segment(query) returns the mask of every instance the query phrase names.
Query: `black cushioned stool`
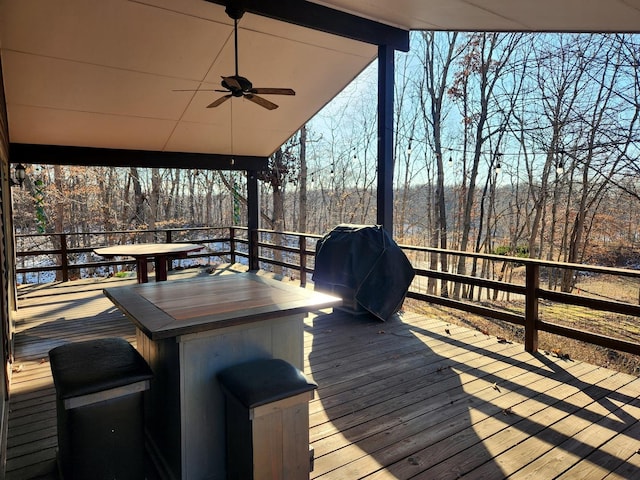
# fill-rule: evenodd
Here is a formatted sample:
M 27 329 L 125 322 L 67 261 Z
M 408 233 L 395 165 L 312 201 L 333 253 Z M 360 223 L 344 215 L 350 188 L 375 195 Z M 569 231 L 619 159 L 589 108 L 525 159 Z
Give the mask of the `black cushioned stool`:
M 63 480 L 144 479 L 143 391 L 149 388 L 152 371 L 139 353 L 126 340 L 119 338 L 111 338 L 66 344 L 49 351 L 50 363 L 56 391 L 58 442 L 58 464 Z
M 303 373 L 286 361 L 277 359 L 262 359 L 230 367 L 217 374 L 225 396 L 227 440 L 227 479 L 246 480 L 276 479 L 289 480 L 308 479 L 312 464 L 309 447 L 309 424 L 308 403 L 318 385 L 307 380 Z

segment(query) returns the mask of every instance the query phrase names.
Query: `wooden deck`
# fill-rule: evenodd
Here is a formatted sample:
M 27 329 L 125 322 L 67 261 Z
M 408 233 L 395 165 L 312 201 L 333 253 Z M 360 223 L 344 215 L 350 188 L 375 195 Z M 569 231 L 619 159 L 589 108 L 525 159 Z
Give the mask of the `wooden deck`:
M 522 345 L 501 342 L 482 333 L 407 312 L 385 323 L 365 316 L 320 312 L 307 320 L 305 331 L 305 371 L 320 385 L 315 399 L 310 404 L 310 439 L 315 452 L 315 468 L 310 478 L 325 479 L 498 479 L 503 478 L 640 479 L 640 379 L 584 363 L 559 359 L 550 355 L 525 353 Z M 45 287 L 21 289 L 18 329 L 10 408 L 6 480 L 55 479 L 56 436 L 55 396 L 46 352 L 60 343 L 87 338 L 121 336 L 135 343 L 134 328 L 102 294 L 103 283 L 82 281 Z M 129 280 L 110 280 L 124 285 Z

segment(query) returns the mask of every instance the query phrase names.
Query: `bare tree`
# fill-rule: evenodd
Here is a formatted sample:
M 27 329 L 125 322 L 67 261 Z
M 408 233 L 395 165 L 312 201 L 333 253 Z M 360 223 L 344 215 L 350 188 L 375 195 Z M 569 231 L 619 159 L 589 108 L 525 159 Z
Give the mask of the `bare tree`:
M 466 251 L 469 243 L 472 223 L 472 216 L 476 202 L 476 189 L 481 161 L 487 140 L 500 131 L 491 129 L 489 118 L 493 108 L 499 110 L 500 106 L 496 102 L 494 95 L 495 88 L 503 73 L 509 66 L 509 62 L 522 38 L 522 34 L 512 33 L 506 34 L 488 33 L 473 34 L 466 50 L 458 72 L 454 88 L 450 91 L 451 95 L 459 97 L 461 88 L 469 95 L 468 81 L 473 79 L 477 98 L 474 103 L 475 113 L 462 119 L 466 125 L 472 125 L 474 130 L 473 151 L 472 161 L 468 171 L 464 172 L 468 179 L 468 186 L 465 193 L 460 245 L 461 250 Z M 459 274 L 465 274 L 466 270 L 465 258 L 461 257 L 458 263 L 457 270 Z
M 443 144 L 443 137 L 444 103 L 447 98 L 447 86 L 451 82 L 450 73 L 453 64 L 464 49 L 458 47 L 458 32 L 447 33 L 423 32 L 421 37 L 424 44 L 424 54 L 422 58 L 423 76 L 419 86 L 422 118 L 429 136 L 428 143 L 432 145 L 436 164 L 436 187 L 432 198 L 434 223 L 431 238 L 431 246 L 448 249 L 448 232 L 445 193 L 445 172 Z M 440 268 L 444 271 L 448 271 L 448 257 L 445 253 L 439 256 Z M 448 294 L 447 281 L 441 281 L 441 293 L 445 298 Z M 438 257 L 432 254 L 431 259 L 431 268 L 437 269 Z

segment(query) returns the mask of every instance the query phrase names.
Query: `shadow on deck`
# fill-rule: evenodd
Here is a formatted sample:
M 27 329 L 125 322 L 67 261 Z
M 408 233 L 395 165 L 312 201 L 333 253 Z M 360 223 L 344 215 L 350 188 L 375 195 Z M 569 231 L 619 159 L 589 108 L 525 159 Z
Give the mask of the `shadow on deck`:
M 322 311 L 308 317 L 305 328 L 305 371 L 320 385 L 316 397 L 310 404 L 310 439 L 315 451 L 315 466 L 311 479 L 376 479 L 535 478 L 602 479 L 640 478 L 640 379 L 580 362 L 524 352 L 522 345 L 502 342 L 478 332 L 407 312 L 384 323 L 369 317 Z M 41 288 L 22 288 L 16 328 L 14 369 L 10 407 L 6 479 L 11 480 L 40 478 L 55 479 L 55 397 L 47 356 L 48 349 L 65 342 L 102 336 L 121 336 L 135 344 L 135 329 L 102 294 L 103 282 L 73 282 Z M 126 285 L 129 280 L 109 280 Z

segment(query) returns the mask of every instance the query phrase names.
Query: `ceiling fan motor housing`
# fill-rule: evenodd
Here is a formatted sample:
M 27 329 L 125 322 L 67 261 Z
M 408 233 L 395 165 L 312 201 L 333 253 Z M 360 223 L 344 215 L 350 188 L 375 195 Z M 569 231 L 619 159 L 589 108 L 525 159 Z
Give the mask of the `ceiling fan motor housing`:
M 252 83 L 244 77 L 235 75 L 227 78 L 237 81 L 237 85 L 228 83 L 223 77 L 221 84 L 222 86 L 231 92 L 234 97 L 239 97 L 248 92 L 253 88 Z

